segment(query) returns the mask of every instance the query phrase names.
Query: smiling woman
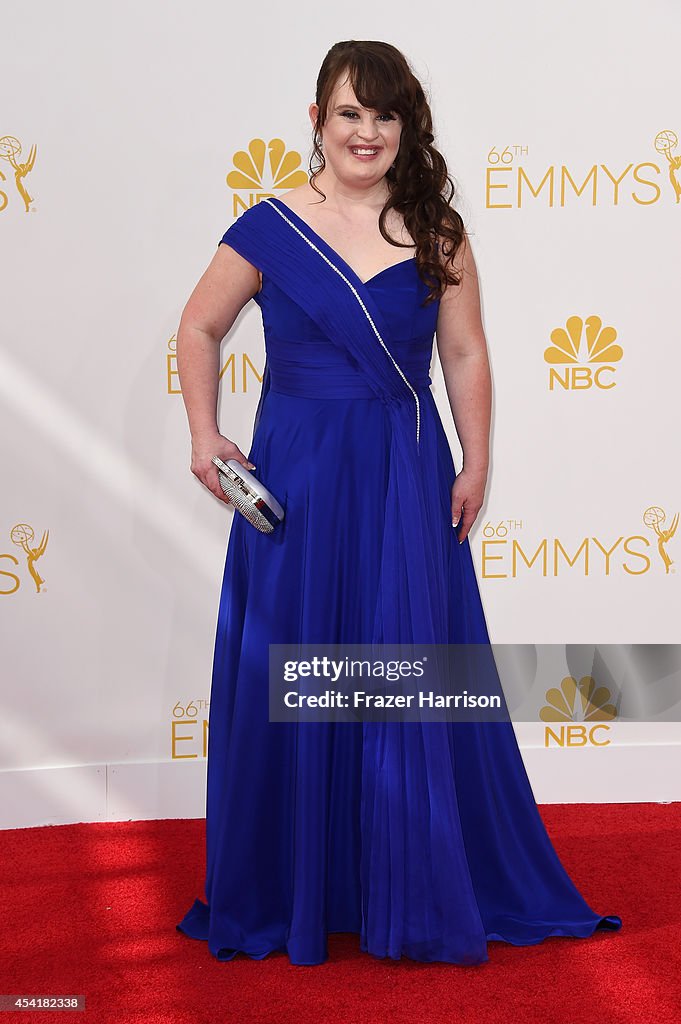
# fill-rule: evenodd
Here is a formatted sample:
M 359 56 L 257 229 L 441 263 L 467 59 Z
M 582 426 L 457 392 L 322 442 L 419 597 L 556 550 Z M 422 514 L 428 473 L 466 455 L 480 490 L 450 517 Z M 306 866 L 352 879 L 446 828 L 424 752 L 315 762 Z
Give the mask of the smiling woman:
M 422 275 L 431 285 L 427 301 L 442 297 L 447 286 L 461 283 L 461 260 L 467 239 L 461 216 L 451 205 L 455 190 L 442 156 L 433 145 L 432 117 L 421 86 L 400 51 L 382 52 L 379 60 L 366 58 L 360 48 L 375 45 L 356 43 L 354 53 L 340 44 L 329 52 L 317 86 L 317 101 L 308 107 L 314 133 L 310 184 L 287 194 L 287 202 L 305 216 L 308 223 L 354 266 L 365 281 L 372 277 L 371 260 L 375 256 L 380 269 L 395 261 L 389 250 L 398 247 L 411 248 Z M 326 168 L 333 170 L 332 180 L 343 183 L 344 203 L 332 203 L 318 186 L 330 179 Z M 298 193 L 309 193 L 311 188 L 323 198 L 318 206 L 309 198 L 304 210 L 296 205 Z M 392 63 L 389 79 L 382 62 Z M 345 182 L 344 164 L 352 178 Z M 375 228 L 375 216 L 378 220 L 378 239 Z M 312 166 L 315 157 L 320 167 Z
M 348 41 L 334 45 L 323 62 L 309 114 L 320 163 L 307 184 L 249 208 L 226 230 L 210 265 L 186 305 L 177 336 L 178 367 L 192 434 L 192 471 L 216 497 L 222 497 L 212 456 L 248 463 L 285 508 L 285 517 L 271 534 L 260 533 L 240 514 L 232 521 L 218 615 L 209 720 L 205 901 L 197 899 L 177 927 L 222 960 L 286 951 L 293 964 L 323 964 L 330 932 L 355 932 L 361 949 L 375 956 L 472 965 L 488 961 L 488 939 L 529 946 L 551 935 L 581 936 L 622 926 L 620 917 L 601 915 L 588 906 L 560 863 L 540 817 L 510 721 L 377 721 L 359 716 L 354 722 L 270 720 L 269 645 L 365 644 L 379 657 L 382 644 L 490 644 L 467 534 L 483 502 L 488 463 L 491 381 L 474 261 L 452 195 L 444 159 L 434 147 L 430 111 L 421 87 L 403 55 L 388 43 Z M 249 455 L 220 433 L 215 418 L 219 344 L 252 296 L 262 311 L 267 358 Z M 435 335 L 465 465 L 457 472 L 431 388 L 429 372 Z
M 373 111 L 368 111 L 353 104 L 345 102 L 345 96 L 355 99 L 355 93 L 347 79 L 335 94 L 336 103 L 326 127 L 325 135 L 328 145 L 334 141 L 334 114 L 354 125 L 352 132 L 355 140 L 347 144 L 352 155 L 364 162 L 371 162 L 384 155 L 388 157 L 392 167 L 398 151 L 401 131 L 401 123 L 398 117 L 392 113 L 379 113 L 373 118 Z M 381 142 L 373 142 L 377 137 Z

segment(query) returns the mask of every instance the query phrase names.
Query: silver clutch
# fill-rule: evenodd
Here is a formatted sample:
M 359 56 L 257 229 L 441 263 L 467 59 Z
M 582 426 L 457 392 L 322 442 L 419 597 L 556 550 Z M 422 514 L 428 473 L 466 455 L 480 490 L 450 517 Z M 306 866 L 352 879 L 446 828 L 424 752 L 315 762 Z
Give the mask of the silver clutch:
M 243 514 L 253 526 L 261 532 L 267 534 L 272 533 L 275 528 L 284 518 L 284 509 L 267 488 L 248 470 L 236 460 L 230 459 L 225 463 L 217 456 L 213 456 L 212 461 L 218 469 L 218 477 L 222 490 L 237 510 Z

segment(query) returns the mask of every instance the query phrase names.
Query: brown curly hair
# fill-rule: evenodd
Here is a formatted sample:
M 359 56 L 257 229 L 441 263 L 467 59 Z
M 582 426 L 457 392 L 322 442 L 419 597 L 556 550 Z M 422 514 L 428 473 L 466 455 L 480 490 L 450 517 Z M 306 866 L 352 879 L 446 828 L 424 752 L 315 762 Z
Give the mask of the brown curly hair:
M 341 74 L 346 73 L 359 103 L 369 109 L 399 114 L 403 124 L 397 157 L 386 175 L 391 192 L 379 218 L 379 229 L 383 237 L 392 244 L 403 247 L 386 232 L 385 221 L 388 210 L 394 207 L 403 217 L 404 223 L 416 245 L 415 259 L 421 277 L 430 289 L 424 306 L 440 297 L 448 284 L 458 285 L 462 278 L 453 267 L 453 260 L 460 246 L 466 243 L 466 231 L 460 215 L 450 204 L 456 190 L 443 156 L 433 145 L 432 115 L 422 87 L 402 52 L 386 42 L 349 40 L 334 44 L 325 56 L 318 75 L 315 99 L 319 112 L 313 132 L 313 148 L 309 163 L 310 185 L 326 199 L 314 179 L 326 165 L 320 144 L 320 131 L 326 120 L 329 101 Z M 312 167 L 316 157 L 319 166 Z

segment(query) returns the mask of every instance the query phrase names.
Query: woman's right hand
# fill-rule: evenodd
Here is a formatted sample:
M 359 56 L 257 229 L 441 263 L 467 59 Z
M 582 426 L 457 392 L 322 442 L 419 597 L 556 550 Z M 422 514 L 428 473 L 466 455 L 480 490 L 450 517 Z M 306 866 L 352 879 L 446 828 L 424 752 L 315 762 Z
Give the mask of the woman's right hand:
M 246 468 L 251 470 L 256 468 L 242 452 L 235 443 L 220 434 L 216 434 L 209 437 L 192 438 L 191 463 L 191 471 L 217 498 L 228 504 L 232 503 L 220 486 L 217 467 L 212 461 L 212 456 L 217 455 L 224 463 L 233 458 Z

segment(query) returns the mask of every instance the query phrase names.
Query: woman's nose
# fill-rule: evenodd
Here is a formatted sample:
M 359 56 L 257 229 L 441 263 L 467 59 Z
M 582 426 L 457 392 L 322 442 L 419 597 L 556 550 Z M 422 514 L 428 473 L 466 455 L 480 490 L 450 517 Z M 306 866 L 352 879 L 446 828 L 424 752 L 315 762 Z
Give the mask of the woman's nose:
M 358 127 L 357 134 L 362 140 L 367 141 L 375 140 L 378 136 L 378 131 L 373 123 L 369 122 Z

